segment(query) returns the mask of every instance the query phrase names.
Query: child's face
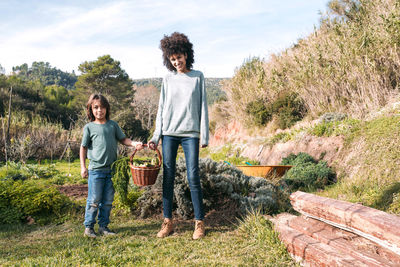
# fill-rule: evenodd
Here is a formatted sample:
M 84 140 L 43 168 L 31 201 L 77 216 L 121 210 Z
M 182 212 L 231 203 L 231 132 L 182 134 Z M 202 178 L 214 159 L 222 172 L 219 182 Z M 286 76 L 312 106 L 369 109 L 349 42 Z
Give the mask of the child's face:
M 169 59 L 174 68 L 176 69 L 178 73 L 184 73 L 188 72 L 187 68 L 186 67 L 186 60 L 187 56 L 183 54 L 174 54 L 169 57 Z
M 92 105 L 92 111 L 94 116 L 97 122 L 98 121 L 104 121 L 106 117 L 106 112 L 107 112 L 106 108 L 102 106 L 100 100 L 93 100 Z

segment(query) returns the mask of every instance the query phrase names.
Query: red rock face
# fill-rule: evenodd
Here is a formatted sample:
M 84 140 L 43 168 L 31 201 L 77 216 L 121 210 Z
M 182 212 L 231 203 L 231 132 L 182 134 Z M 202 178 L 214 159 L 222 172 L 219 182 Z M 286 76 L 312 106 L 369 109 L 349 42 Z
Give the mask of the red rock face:
M 330 165 L 335 159 L 343 146 L 343 138 L 339 136 L 327 137 L 319 137 L 306 135 L 298 140 L 285 142 L 286 143 L 278 143 L 272 146 L 259 144 L 264 143 L 268 136 L 255 136 L 247 131 L 240 122 L 234 121 L 223 127 L 217 128 L 214 134 L 210 136 L 209 147 L 215 147 L 227 144 L 232 144 L 242 148 L 240 155 L 259 161 L 261 165 L 279 165 L 282 159 L 292 153 L 297 154 L 300 152 L 304 152 L 309 154 L 319 160 L 323 153 L 323 159 Z

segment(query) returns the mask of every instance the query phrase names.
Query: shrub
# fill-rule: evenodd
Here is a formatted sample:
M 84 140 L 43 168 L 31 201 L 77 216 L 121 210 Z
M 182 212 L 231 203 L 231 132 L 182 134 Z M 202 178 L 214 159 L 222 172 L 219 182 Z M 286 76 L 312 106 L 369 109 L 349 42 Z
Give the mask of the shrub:
M 36 180 L 14 181 L 11 179 L 4 179 L 0 181 L 0 224 L 8 224 L 21 222 L 30 216 L 36 223 L 43 224 L 62 218 L 65 213 L 73 207 L 72 202 L 58 191 L 56 187 L 47 182 L 40 182 Z
M 336 180 L 336 175 L 333 170 L 329 167 L 325 161 L 321 161 L 317 162 L 311 156 L 306 153 L 300 153 L 298 155 L 292 154 L 282 160 L 281 165 L 293 165 L 293 167 L 286 172 L 281 182 L 285 182 L 291 191 L 299 190 L 308 191 L 313 191 L 317 189 L 322 189 L 326 186 L 331 184 Z
M 248 103 L 245 110 L 246 114 L 251 117 L 254 124 L 260 126 L 266 125 L 272 118 L 272 110 L 271 110 L 266 107 L 266 103 L 267 101 L 263 99 L 258 99 L 256 100 Z
M 303 101 L 297 93 L 285 91 L 280 93 L 275 101 L 271 103 L 271 107 L 266 107 L 272 111 L 277 125 L 280 129 L 285 129 L 290 127 L 296 123 L 297 121 L 301 120 L 306 112 L 306 108 Z
M 297 154 L 297 155 L 293 153 L 290 154 L 286 157 L 282 159 L 281 165 L 292 165 L 297 166 L 295 165 L 300 165 L 308 163 L 316 163 L 315 159 L 307 153 L 301 152 Z
M 131 111 L 127 112 L 123 112 L 123 113 L 118 115 L 116 119 L 116 120 L 123 131 L 129 138 L 134 139 L 143 140 L 144 143 L 147 139 L 149 135 L 149 131 L 143 128 L 142 122 L 139 120 L 135 118 L 135 114 Z
M 277 200 L 276 187 L 263 178 L 251 177 L 244 175 L 241 171 L 222 162 L 218 163 L 210 159 L 200 159 L 200 174 L 203 193 L 204 204 L 206 212 L 213 209 L 217 210 L 224 206 L 233 204 L 238 208 L 230 210 L 234 214 L 243 214 L 249 211 L 259 209 L 264 213 L 274 213 L 279 209 Z M 187 181 L 185 160 L 181 158 L 177 161 L 174 194 L 174 209 L 177 215 L 187 219 L 192 217 L 193 211 L 189 186 Z M 156 182 L 152 187 L 148 188 L 138 200 L 138 215 L 142 217 L 146 217 L 161 211 L 162 203 L 162 174 L 160 174 Z
M 248 103 L 245 110 L 247 114 L 251 117 L 254 124 L 259 126 L 263 126 L 265 125 L 274 118 L 276 125 L 281 129 L 285 129 L 291 127 L 296 122 L 302 119 L 305 113 L 306 113 L 306 109 L 302 99 L 296 93 L 284 91 L 277 95 L 276 99 L 272 100 L 262 99 L 258 99 L 254 101 Z

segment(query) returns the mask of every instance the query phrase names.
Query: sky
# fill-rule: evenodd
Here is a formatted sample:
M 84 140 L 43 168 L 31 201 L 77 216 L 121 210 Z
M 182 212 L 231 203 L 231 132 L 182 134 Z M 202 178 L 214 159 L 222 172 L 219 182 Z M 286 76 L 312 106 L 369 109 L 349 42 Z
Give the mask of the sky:
M 121 68 L 125 70 L 132 79 L 159 77 L 163 76 L 168 72 L 162 63 L 162 53 L 158 46 L 163 37 L 176 31 L 186 34 L 194 45 L 195 61 L 193 68 L 202 71 L 206 77 L 232 77 L 239 66 L 247 59 L 254 56 L 267 59 L 272 54 L 281 52 L 309 34 L 318 26 L 321 13 L 326 12 L 328 0 L 230 0 L 114 0 L 70 0 L 66 1 L 48 0 L 0 0 L 0 64 L 7 74 L 12 71 L 12 67 L 27 63 L 30 67 L 34 61 L 49 62 L 51 66 L 69 72 L 75 71 L 79 75 L 78 66 L 85 61 L 93 61 L 104 55 L 108 55 L 121 63 Z

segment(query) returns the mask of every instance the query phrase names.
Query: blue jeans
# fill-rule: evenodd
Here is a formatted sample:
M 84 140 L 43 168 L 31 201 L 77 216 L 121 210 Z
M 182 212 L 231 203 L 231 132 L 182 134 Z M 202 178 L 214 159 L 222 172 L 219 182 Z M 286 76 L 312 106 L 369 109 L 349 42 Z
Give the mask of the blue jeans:
M 199 138 L 170 136 L 164 135 L 162 139 L 163 167 L 163 212 L 165 218 L 172 218 L 173 192 L 175 175 L 177 151 L 180 143 L 184 151 L 186 161 L 187 175 L 194 210 L 195 220 L 203 220 L 204 216 L 203 197 L 199 174 Z
M 100 227 L 107 227 L 110 221 L 109 219 L 115 192 L 112 182 L 111 177 L 111 171 L 101 171 L 89 170 L 88 179 L 88 194 L 86 207 L 85 214 L 85 219 L 84 223 L 85 227 L 93 227 L 96 222 L 96 217 L 98 212 L 98 223 Z

